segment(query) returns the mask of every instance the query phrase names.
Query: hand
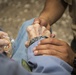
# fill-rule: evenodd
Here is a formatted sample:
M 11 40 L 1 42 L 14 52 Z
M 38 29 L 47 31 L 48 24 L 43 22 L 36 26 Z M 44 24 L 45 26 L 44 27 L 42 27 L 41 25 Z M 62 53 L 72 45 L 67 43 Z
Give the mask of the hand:
M 45 36 L 50 37 L 51 35 L 50 31 L 45 28 L 44 26 L 40 26 L 39 24 L 34 24 L 30 26 L 28 26 L 27 30 L 29 39 L 27 43 L 26 44 L 27 48 L 29 45 L 30 40 L 31 40 L 36 37 L 43 36 Z
M 50 26 L 49 22 L 46 18 L 38 17 L 39 18 L 35 18 L 33 24 L 39 24 L 41 26 L 45 26 L 46 28 L 50 30 Z
M 0 53 L 6 52 L 8 56 L 10 49 L 11 51 L 11 44 L 10 39 L 7 33 L 6 33 L 2 31 L 0 31 Z
M 40 24 L 42 26 L 46 26 L 48 24 L 46 20 L 43 18 L 38 18 L 40 17 L 36 18 L 35 18 L 33 23 L 36 24 Z
M 73 64 L 74 56 L 75 55 L 70 46 L 65 42 L 61 40 L 59 40 L 55 38 L 49 38 L 41 40 L 39 45 L 38 46 L 33 49 L 35 50 L 33 50 L 35 55 L 48 55 L 55 56 L 63 60 L 71 65 Z

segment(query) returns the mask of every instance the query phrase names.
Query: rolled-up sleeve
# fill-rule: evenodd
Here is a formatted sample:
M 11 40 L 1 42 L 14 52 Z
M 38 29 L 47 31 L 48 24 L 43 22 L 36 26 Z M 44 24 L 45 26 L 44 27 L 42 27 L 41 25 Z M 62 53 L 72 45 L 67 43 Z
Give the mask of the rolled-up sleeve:
M 33 51 L 33 47 L 34 49 L 35 45 L 36 47 L 39 41 L 37 41 L 31 45 L 28 49 L 27 51 L 28 57 L 28 61 L 27 61 L 29 65 L 32 69 L 32 72 L 34 72 L 38 73 L 36 72 L 41 73 L 50 73 L 52 75 L 71 75 L 71 73 L 73 69 L 71 66 L 62 60 L 54 56 L 45 56 L 47 55 L 43 56 L 39 55 L 41 56 L 34 56 Z

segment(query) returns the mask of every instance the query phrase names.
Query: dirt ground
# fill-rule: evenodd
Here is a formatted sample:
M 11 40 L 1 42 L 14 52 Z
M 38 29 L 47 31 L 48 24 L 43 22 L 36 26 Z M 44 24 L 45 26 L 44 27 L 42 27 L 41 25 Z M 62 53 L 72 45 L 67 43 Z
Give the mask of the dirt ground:
M 29 20 L 29 19 L 37 17 L 41 11 L 44 5 L 45 1 L 46 0 L 0 0 L 0 26 L 3 30 L 7 32 L 12 36 L 14 37 L 12 38 L 16 38 L 18 31 L 20 27 L 23 23 L 24 22 L 27 20 Z M 53 32 L 54 33 L 55 33 L 57 38 L 62 39 L 69 43 L 70 43 L 73 37 L 72 34 L 71 26 L 72 22 L 71 24 L 71 19 L 67 10 L 69 9 L 67 9 L 65 13 L 64 13 L 62 18 L 52 26 Z

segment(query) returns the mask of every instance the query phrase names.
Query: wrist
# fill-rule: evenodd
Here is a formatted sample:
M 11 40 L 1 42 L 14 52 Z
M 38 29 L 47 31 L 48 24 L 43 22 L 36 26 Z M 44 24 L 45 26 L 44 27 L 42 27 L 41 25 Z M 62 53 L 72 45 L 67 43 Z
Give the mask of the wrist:
M 47 36 L 38 36 L 40 37 L 36 37 L 31 40 L 30 41 L 29 46 L 33 44 L 35 42 L 41 39 L 48 38 Z
M 45 21 L 45 27 L 46 25 L 51 23 L 48 15 L 45 14 L 47 13 L 42 13 L 41 15 L 40 13 L 39 19 L 43 21 L 44 23 Z
M 49 30 L 50 30 L 51 22 L 50 22 L 48 17 L 45 16 L 45 18 L 42 14 L 40 17 L 39 15 L 40 22 L 41 20 L 40 25 L 44 26 Z

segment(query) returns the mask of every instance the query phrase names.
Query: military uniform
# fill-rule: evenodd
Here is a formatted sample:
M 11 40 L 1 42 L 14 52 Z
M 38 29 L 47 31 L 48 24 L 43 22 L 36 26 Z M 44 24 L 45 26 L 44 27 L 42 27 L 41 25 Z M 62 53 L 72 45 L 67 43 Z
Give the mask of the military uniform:
M 67 4 L 68 2 L 70 15 L 71 16 L 73 24 L 71 24 L 71 26 L 74 38 L 71 43 L 71 46 L 76 53 L 76 0 L 64 0 Z
M 69 9 L 70 15 L 72 18 L 73 23 L 71 27 L 72 27 L 73 33 L 76 40 L 76 0 L 63 0 L 69 4 Z

